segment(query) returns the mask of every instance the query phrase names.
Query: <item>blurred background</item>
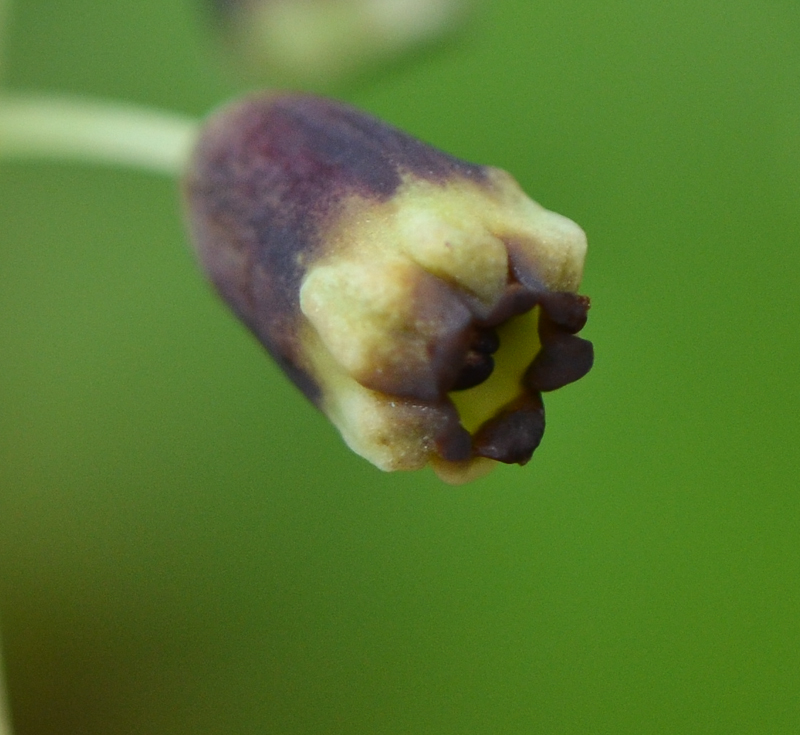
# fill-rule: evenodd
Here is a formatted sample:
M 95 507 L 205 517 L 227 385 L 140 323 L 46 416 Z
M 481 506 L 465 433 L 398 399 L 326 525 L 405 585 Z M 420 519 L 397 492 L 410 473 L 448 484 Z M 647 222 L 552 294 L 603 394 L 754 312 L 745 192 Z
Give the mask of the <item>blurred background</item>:
M 594 299 L 586 336 L 595 342 L 597 363 L 587 379 L 547 397 L 549 428 L 533 460 L 462 488 L 445 487 L 429 472 L 386 475 L 352 454 L 215 297 L 196 269 L 182 225 L 177 183 L 143 173 L 60 164 L 3 163 L 0 173 L 0 616 L 16 735 L 133 733 L 446 735 L 606 733 L 800 733 L 800 342 L 797 335 L 800 280 L 800 4 L 786 0 L 670 0 L 666 2 L 492 0 L 450 40 L 329 91 L 460 157 L 509 169 L 538 202 L 574 219 L 588 231 L 590 249 L 583 291 Z M 247 88 L 216 48 L 206 10 L 187 0 L 17 0 L 9 46 L 9 87 L 123 99 L 198 116 Z

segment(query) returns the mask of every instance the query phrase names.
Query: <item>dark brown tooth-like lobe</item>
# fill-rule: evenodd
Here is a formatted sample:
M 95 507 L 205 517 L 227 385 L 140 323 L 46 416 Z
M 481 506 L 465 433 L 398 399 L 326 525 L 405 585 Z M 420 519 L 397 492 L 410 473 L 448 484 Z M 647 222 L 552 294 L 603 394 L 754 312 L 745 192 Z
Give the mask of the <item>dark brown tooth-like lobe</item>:
M 475 453 L 479 456 L 509 464 L 526 464 L 541 441 L 545 427 L 544 407 L 539 393 L 533 393 L 522 397 L 483 425 L 476 434 L 473 441 Z
M 586 375 L 592 367 L 594 358 L 592 342 L 569 334 L 561 334 L 546 342 L 543 342 L 541 350 L 526 373 L 523 383 L 531 389 L 545 392 L 558 389 L 578 380 Z
M 486 328 L 477 331 L 471 342 L 463 365 L 457 377 L 449 390 L 456 391 L 466 390 L 479 385 L 489 378 L 494 368 L 494 360 L 492 356 L 499 348 L 499 339 L 495 330 Z
M 585 325 L 590 302 L 589 298 L 566 292 L 556 292 L 543 295 L 540 299 L 539 335 L 542 347 L 533 362 L 526 372 L 523 382 L 530 390 L 543 392 L 555 390 L 584 377 L 593 365 L 594 355 L 592 343 L 574 335 Z
M 579 332 L 586 324 L 591 300 L 587 297 L 569 292 L 551 292 L 543 294 L 539 297 L 539 303 L 542 307 L 547 319 L 552 325 L 551 329 L 555 328 L 563 330 L 571 334 Z
M 456 380 L 451 389 L 453 391 L 460 391 L 475 387 L 486 381 L 490 376 L 494 368 L 494 361 L 491 355 L 471 350 L 467 354 L 465 362 Z
M 201 261 L 222 297 L 258 338 L 308 398 L 318 401 L 319 389 L 311 375 L 300 342 L 298 293 L 302 278 L 311 264 L 326 254 L 325 230 L 335 222 L 341 202 L 354 195 L 380 202 L 388 201 L 400 186 L 403 174 L 443 185 L 451 176 L 483 183 L 487 169 L 451 157 L 378 120 L 344 104 L 311 95 L 295 94 L 259 94 L 223 109 L 209 120 L 198 142 L 184 182 L 189 226 Z

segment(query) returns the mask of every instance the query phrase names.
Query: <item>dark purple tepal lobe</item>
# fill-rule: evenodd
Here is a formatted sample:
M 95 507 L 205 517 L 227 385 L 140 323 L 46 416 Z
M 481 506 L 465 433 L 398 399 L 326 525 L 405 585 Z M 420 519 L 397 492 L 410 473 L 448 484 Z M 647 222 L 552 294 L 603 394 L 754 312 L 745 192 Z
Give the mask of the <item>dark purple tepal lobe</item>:
M 214 115 L 203 130 L 184 182 L 190 230 L 201 261 L 222 297 L 253 332 L 306 395 L 316 401 L 319 389 L 306 371 L 299 336 L 299 288 L 306 268 L 326 251 L 323 233 L 336 217 L 344 200 L 353 194 L 382 203 L 394 196 L 405 173 L 441 185 L 454 176 L 483 182 L 486 169 L 453 158 L 376 119 L 346 105 L 315 96 L 298 94 L 264 94 L 233 104 Z

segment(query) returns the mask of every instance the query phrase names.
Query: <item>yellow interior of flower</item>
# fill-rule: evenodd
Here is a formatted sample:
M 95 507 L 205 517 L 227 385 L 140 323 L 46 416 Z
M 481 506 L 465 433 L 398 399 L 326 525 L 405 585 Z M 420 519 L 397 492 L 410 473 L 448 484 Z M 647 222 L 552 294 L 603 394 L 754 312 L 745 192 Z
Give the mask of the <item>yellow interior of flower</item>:
M 472 434 L 486 421 L 491 418 L 505 405 L 520 396 L 522 390 L 521 383 L 522 377 L 541 347 L 538 332 L 538 306 L 530 311 L 512 319 L 498 329 L 500 347 L 494 356 L 495 367 L 490 377 L 483 383 L 467 390 L 453 392 L 449 394 L 458 411 L 463 427 Z

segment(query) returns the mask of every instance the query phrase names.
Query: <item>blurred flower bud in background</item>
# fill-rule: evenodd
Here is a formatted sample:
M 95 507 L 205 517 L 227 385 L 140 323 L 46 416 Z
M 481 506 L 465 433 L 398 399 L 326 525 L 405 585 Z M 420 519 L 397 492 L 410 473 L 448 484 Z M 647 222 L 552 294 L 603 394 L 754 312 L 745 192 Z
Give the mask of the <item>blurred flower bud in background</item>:
M 286 81 L 312 88 L 325 87 L 369 64 L 388 60 L 434 39 L 450 29 L 464 16 L 469 0 L 210 0 L 219 23 L 235 56 L 242 59 L 251 72 L 269 82 Z
M 479 476 L 499 462 L 526 464 L 545 430 L 541 394 L 583 377 L 593 363 L 592 345 L 575 335 L 585 324 L 589 300 L 577 295 L 586 249 L 585 234 L 575 223 L 534 203 L 504 171 L 460 161 L 344 104 L 309 95 L 277 94 L 255 96 L 229 106 L 212 117 L 201 135 L 185 183 L 189 225 L 200 260 L 219 292 L 308 398 L 329 416 L 352 449 L 383 470 L 412 470 L 430 464 L 446 482 L 461 483 Z

